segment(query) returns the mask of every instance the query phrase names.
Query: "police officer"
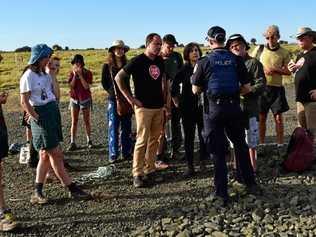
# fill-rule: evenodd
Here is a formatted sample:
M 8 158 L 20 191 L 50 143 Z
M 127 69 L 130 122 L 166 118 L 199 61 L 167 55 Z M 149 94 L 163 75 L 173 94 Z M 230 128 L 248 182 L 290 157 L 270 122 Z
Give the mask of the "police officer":
M 236 162 L 240 167 L 242 175 L 243 181 L 247 186 L 249 192 L 254 193 L 258 190 L 255 181 L 249 157 L 248 147 L 245 141 L 245 129 L 243 125 L 243 117 L 240 105 L 240 94 L 245 94 L 251 91 L 247 70 L 242 58 L 233 54 L 226 49 L 224 47 L 226 33 L 224 29 L 218 26 L 214 26 L 209 29 L 206 40 L 207 40 L 212 51 L 206 56 L 200 59 L 196 65 L 191 79 L 193 94 L 204 92 L 204 128 L 203 135 L 207 148 L 207 152 L 214 158 L 215 172 L 214 180 L 215 184 L 215 196 L 221 198 L 225 205 L 228 201 L 227 182 L 227 169 L 225 155 L 228 146 L 226 134 L 234 145 L 235 149 Z

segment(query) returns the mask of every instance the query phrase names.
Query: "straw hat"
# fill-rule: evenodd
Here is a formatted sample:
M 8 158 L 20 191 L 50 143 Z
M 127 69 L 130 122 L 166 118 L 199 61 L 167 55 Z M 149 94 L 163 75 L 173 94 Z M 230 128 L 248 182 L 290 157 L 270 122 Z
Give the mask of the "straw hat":
M 118 47 L 123 48 L 124 48 L 125 53 L 126 52 L 129 51 L 130 47 L 126 45 L 125 44 L 123 40 L 115 40 L 112 44 L 110 48 L 109 47 L 108 52 L 113 52 L 114 48 Z

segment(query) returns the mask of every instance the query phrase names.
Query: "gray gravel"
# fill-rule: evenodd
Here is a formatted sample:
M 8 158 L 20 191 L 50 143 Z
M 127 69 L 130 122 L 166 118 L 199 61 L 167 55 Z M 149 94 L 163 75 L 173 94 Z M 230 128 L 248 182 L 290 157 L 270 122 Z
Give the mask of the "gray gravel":
M 263 184 L 264 195 L 258 197 L 250 195 L 239 195 L 240 188 L 231 182 L 231 190 L 235 190 L 238 198 L 226 208 L 222 207 L 219 202 L 210 198 L 213 180 L 212 175 L 213 167 L 210 160 L 205 173 L 199 173 L 195 178 L 188 180 L 181 177 L 186 165 L 183 160 L 173 161 L 174 167 L 163 174 L 165 181 L 150 188 L 144 189 L 133 189 L 131 175 L 131 161 L 122 161 L 116 165 L 116 172 L 110 177 L 103 179 L 88 180 L 82 186 L 94 195 L 94 200 L 79 202 L 69 199 L 66 190 L 56 181 L 45 186 L 45 192 L 51 201 L 48 205 L 40 206 L 32 206 L 29 202 L 33 187 L 34 171 L 24 165 L 19 165 L 17 155 L 10 155 L 5 162 L 5 182 L 6 200 L 20 222 L 20 227 L 12 233 L 4 234 L 4 236 L 134 236 L 289 236 L 316 236 L 316 190 L 314 173 L 316 168 L 311 171 L 301 174 L 279 174 L 276 165 L 280 162 L 282 151 L 278 152 L 273 145 L 265 147 L 261 147 L 259 160 L 260 180 Z M 107 159 L 105 111 L 105 105 L 95 104 L 93 114 L 93 142 L 98 146 L 90 151 L 86 150 L 83 129 L 79 129 L 78 142 L 82 149 L 65 155 L 66 160 L 81 171 L 71 173 L 72 177 L 78 178 L 85 174 L 96 171 L 98 167 L 108 165 Z M 21 113 L 5 113 L 11 143 L 24 141 L 24 132 L 20 125 Z M 296 126 L 295 109 L 293 98 L 293 89 L 290 85 L 287 90 L 291 111 L 285 114 L 285 127 L 287 138 Z M 63 148 L 69 143 L 70 116 L 65 102 L 61 106 L 63 122 L 64 139 Z M 274 125 L 269 117 L 267 142 L 274 142 Z

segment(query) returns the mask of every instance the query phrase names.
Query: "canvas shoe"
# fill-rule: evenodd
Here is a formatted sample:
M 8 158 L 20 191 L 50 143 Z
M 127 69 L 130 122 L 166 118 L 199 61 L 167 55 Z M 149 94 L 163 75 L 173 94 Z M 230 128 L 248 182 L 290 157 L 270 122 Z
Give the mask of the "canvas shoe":
M 6 210 L 3 214 L 0 220 L 0 231 L 10 231 L 16 228 L 17 224 L 13 215 L 10 210 Z
M 31 201 L 30 199 L 31 204 L 41 204 L 39 205 L 45 204 L 49 201 L 48 200 L 43 194 L 35 192 L 31 197 Z

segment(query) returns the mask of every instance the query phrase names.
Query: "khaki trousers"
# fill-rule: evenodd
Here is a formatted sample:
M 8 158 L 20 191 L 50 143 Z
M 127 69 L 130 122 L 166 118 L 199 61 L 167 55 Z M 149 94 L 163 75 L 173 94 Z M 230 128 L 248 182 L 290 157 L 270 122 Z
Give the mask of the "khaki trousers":
M 133 157 L 133 168 L 132 172 L 134 177 L 137 176 L 141 176 L 151 173 L 155 171 L 155 157 L 158 147 L 158 140 L 160 133 L 162 129 L 163 119 L 163 112 L 162 108 L 158 109 L 151 109 L 140 107 L 135 107 L 135 115 L 137 131 L 137 137 Z
M 315 140 L 316 142 L 316 102 L 310 102 L 303 104 L 299 102 L 297 102 L 297 108 L 298 122 L 300 127 L 306 128 L 310 130 L 314 136 L 314 147 L 316 147 Z
M 314 133 L 316 132 L 316 102 L 311 102 L 303 104 L 301 102 L 298 102 L 296 103 L 297 107 L 297 114 L 299 126 L 309 129 L 315 135 Z

